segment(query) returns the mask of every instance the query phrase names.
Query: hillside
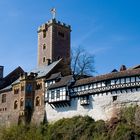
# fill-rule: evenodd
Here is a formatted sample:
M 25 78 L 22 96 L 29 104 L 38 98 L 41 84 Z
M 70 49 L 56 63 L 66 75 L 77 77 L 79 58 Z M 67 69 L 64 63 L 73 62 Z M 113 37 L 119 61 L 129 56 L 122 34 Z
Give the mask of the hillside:
M 113 118 L 109 121 L 108 122 L 104 122 L 103 120 L 96 121 L 96 122 L 91 118 L 87 116 L 83 117 L 79 116 L 74 117 L 70 119 L 63 119 L 58 121 L 53 124 L 42 124 L 39 126 L 34 125 L 22 126 L 24 125 L 16 126 L 12 126 L 9 128 L 1 127 L 0 130 L 0 140 L 139 140 L 140 138 L 140 107 L 134 106 L 135 107 L 131 107 L 123 109 L 122 110 L 117 118 Z

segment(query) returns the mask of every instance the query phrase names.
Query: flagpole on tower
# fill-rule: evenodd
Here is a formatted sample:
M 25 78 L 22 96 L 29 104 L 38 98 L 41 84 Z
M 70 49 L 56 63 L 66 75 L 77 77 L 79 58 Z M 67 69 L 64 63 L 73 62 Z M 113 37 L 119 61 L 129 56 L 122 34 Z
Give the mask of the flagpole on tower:
M 53 8 L 51 10 L 52 15 L 52 19 L 55 19 L 56 17 L 56 10 L 57 9 Z

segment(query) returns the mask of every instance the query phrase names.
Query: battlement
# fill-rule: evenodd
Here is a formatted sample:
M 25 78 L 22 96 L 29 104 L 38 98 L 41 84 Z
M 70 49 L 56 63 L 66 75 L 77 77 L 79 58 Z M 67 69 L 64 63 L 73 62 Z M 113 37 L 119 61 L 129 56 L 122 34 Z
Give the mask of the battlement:
M 50 20 L 44 24 L 43 23 L 40 27 L 39 25 L 38 32 L 40 32 L 47 29 L 47 28 L 53 24 L 55 24 L 59 26 L 65 27 L 67 29 L 71 30 L 71 26 L 65 23 L 58 21 L 56 19 L 52 19 Z

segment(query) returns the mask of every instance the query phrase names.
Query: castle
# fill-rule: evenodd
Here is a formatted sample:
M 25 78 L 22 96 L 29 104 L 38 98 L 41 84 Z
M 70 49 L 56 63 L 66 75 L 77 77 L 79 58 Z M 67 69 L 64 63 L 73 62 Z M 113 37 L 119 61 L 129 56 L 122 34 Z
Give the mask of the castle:
M 134 105 L 140 105 L 140 66 L 133 67 L 128 69 L 124 66 L 121 67 L 120 71 L 115 70 L 110 73 L 103 75 L 92 77 L 82 78 L 76 81 L 74 77 L 71 73 L 70 62 L 70 39 L 71 27 L 68 25 L 57 20 L 54 18 L 49 21 L 38 28 L 38 64 L 36 68 L 31 71 L 27 73 L 20 67 L 17 68 L 5 77 L 3 77 L 3 66 L 0 66 L 0 125 L 7 125 L 23 123 L 29 123 L 31 122 L 39 124 L 45 120 L 52 122 L 58 120 L 62 118 L 72 117 L 78 115 L 88 115 L 97 120 L 101 119 L 106 120 L 117 115 L 117 112 L 121 107 L 133 104 Z

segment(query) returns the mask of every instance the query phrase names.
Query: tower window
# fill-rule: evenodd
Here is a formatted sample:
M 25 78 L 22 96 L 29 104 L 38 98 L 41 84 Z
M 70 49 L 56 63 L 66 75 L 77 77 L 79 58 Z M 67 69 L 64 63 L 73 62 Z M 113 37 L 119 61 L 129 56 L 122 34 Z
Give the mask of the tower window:
M 46 31 L 44 29 L 43 34 L 43 38 L 47 37 L 46 36 Z
M 47 61 L 46 60 L 45 56 L 44 58 L 43 56 L 43 62 Z
M 64 33 L 62 32 L 58 32 L 58 35 L 63 38 L 65 37 Z
M 43 50 L 47 49 L 46 48 L 46 44 L 43 45 Z

